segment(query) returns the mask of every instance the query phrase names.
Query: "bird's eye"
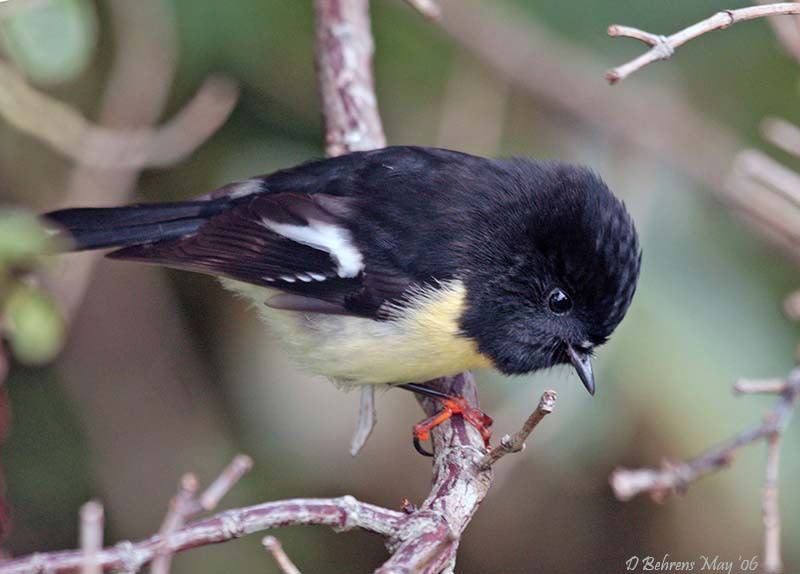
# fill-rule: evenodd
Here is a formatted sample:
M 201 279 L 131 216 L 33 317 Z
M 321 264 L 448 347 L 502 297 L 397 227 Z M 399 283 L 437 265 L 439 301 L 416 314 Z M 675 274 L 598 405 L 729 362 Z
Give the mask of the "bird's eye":
M 550 309 L 554 314 L 561 315 L 566 313 L 571 310 L 573 305 L 570 297 L 560 288 L 556 288 L 549 294 L 548 303 Z

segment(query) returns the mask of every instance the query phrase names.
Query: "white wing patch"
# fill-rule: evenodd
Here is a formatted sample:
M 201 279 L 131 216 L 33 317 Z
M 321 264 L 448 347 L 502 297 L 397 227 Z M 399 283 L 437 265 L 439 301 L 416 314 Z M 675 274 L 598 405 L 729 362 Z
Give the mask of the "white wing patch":
M 327 253 L 336 261 L 338 276 L 342 278 L 354 278 L 364 269 L 363 256 L 353 244 L 351 235 L 348 230 L 333 224 L 310 219 L 308 225 L 297 225 L 276 223 L 265 218 L 261 220 L 265 227 L 287 238 L 302 244 L 318 249 Z M 324 276 L 317 277 L 318 274 L 310 273 L 296 276 L 302 281 L 324 280 Z M 280 278 L 287 281 L 286 277 Z
M 325 275 L 317 273 L 310 272 L 306 273 L 299 273 L 295 275 L 282 275 L 277 277 L 263 276 L 262 279 L 270 283 L 278 281 L 283 281 L 289 283 L 293 283 L 299 280 L 303 282 L 324 281 L 328 279 Z
M 262 188 L 262 180 L 255 178 L 237 182 L 228 186 L 230 190 L 229 197 L 236 199 L 260 192 Z

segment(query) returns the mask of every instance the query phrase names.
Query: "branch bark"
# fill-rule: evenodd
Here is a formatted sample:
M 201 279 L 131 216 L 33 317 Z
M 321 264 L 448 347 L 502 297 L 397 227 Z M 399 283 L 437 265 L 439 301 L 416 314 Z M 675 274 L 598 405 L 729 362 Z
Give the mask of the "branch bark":
M 433 484 L 429 495 L 419 508 L 408 515 L 404 525 L 390 540 L 388 546 L 393 555 L 375 574 L 397 574 L 417 571 L 421 574 L 437 574 L 450 565 L 454 565 L 460 537 L 488 492 L 492 481 L 492 470 L 481 470 L 480 463 L 486 452 L 481 434 L 459 416 L 455 416 L 432 431 L 433 447 Z M 474 378 L 469 372 L 431 382 L 430 386 L 449 394 L 464 397 L 473 408 L 480 408 Z M 435 414 L 439 407 L 438 402 L 419 396 L 420 403 L 428 416 Z
M 800 157 L 800 127 L 786 120 L 779 118 L 767 118 L 762 122 L 761 129 L 764 138 L 772 144 L 786 152 L 796 156 Z
M 267 536 L 262 540 L 262 544 L 267 551 L 270 552 L 273 558 L 283 574 L 302 574 L 284 551 L 279 540 L 272 536 Z
M 326 151 L 329 156 L 337 156 L 348 152 L 385 147 L 386 143 L 375 94 L 372 70 L 372 60 L 374 48 L 370 25 L 369 0 L 315 0 L 316 22 L 316 61 L 325 127 Z
M 117 570 L 127 572 L 137 572 L 160 552 L 176 553 L 201 546 L 232 540 L 253 533 L 288 525 L 325 525 L 339 532 L 356 528 L 385 535 L 389 534 L 403 514 L 356 501 L 353 497 L 346 496 L 341 498 L 327 499 L 295 499 L 268 503 L 226 511 L 188 525 L 174 532 L 166 539 L 158 534 L 137 543 L 121 542 L 97 553 L 97 560 L 104 570 Z M 32 572 L 48 572 L 54 574 L 76 573 L 81 571 L 85 560 L 83 552 L 77 551 L 41 553 L 0 564 L 0 574 L 28 574 Z
M 72 107 L 33 88 L 13 66 L 0 61 L 0 113 L 10 125 L 41 140 L 53 149 L 83 166 L 102 169 L 165 167 L 183 160 L 222 125 L 232 110 L 237 99 L 237 89 L 231 81 L 220 77 L 212 77 L 203 84 L 194 97 L 174 118 L 160 128 L 136 127 L 125 129 L 93 124 Z
M 756 442 L 772 437 L 776 433 L 780 434 L 788 423 L 800 396 L 800 370 L 794 370 L 784 382 L 778 403 L 765 415 L 763 423 L 756 428 L 748 430 L 717 446 L 697 458 L 684 462 L 667 461 L 660 469 L 618 469 L 611 475 L 610 483 L 618 499 L 626 501 L 642 493 L 647 493 L 660 500 L 670 493 L 682 493 L 686 491 L 690 483 L 729 465 L 737 451 Z M 757 392 L 767 392 L 766 388 L 774 390 L 774 381 L 770 380 Z M 747 392 L 755 392 L 756 388 L 751 381 Z
M 790 18 L 768 17 L 767 21 L 773 29 L 773 32 L 787 54 L 798 62 L 800 62 L 800 18 Z M 769 0 L 756 0 L 758 4 L 766 5 L 770 4 Z
M 521 428 L 513 437 L 509 435 L 505 435 L 501 438 L 499 446 L 494 448 L 482 458 L 480 465 L 482 469 L 487 469 L 497 462 L 501 458 L 508 454 L 519 452 L 525 449 L 525 441 L 546 415 L 552 413 L 555 406 L 557 395 L 554 390 L 547 390 L 543 394 L 536 410 L 530 415 Z
M 433 21 L 437 21 L 441 16 L 441 8 L 435 0 L 406 0 L 406 2 L 424 16 Z
M 728 28 L 737 22 L 771 16 L 794 14 L 800 14 L 800 4 L 793 2 L 784 2 L 750 7 L 733 10 L 723 10 L 704 20 L 694 24 L 669 36 L 658 35 L 631 27 L 618 25 L 611 25 L 608 29 L 608 34 L 613 37 L 627 37 L 636 39 L 652 47 L 649 51 L 627 63 L 607 71 L 605 77 L 610 84 L 614 84 L 653 62 L 670 58 L 676 49 L 689 41 L 709 32 Z

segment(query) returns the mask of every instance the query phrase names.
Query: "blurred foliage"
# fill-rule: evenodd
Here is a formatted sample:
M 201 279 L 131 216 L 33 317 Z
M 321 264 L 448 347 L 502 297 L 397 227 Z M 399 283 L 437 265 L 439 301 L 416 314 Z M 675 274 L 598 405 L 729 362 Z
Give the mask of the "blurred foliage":
M 35 259 L 50 250 L 52 241 L 44 230 L 37 217 L 30 213 L 24 211 L 11 209 L 2 209 L 0 213 L 0 266 L 6 270 L 12 267 L 23 268 L 32 266 Z
M 75 81 L 91 62 L 97 39 L 97 18 L 93 4 L 88 0 L 51 0 L 32 10 L 20 9 L 0 21 L 0 41 L 6 54 L 30 79 L 37 83 L 49 85 Z
M 35 287 L 27 280 L 26 273 L 32 270 L 44 254 L 53 251 L 53 242 L 35 216 L 22 210 L 0 210 L 0 321 L 3 337 L 7 339 L 14 358 L 27 365 L 43 364 L 52 360 L 61 348 L 65 327 L 62 315 L 52 300 L 42 289 Z
M 631 149 L 615 145 L 601 133 L 554 113 L 552 105 L 510 88 L 438 30 L 398 0 L 372 1 L 378 98 L 390 142 L 434 145 L 443 138 L 442 115 L 470 101 L 460 120 L 466 131 L 458 147 L 470 152 L 487 129 L 483 108 L 468 86 L 489 86 L 485 93 L 506 94 L 500 141 L 494 155 L 524 154 L 587 163 L 596 168 L 632 209 L 645 246 L 641 284 L 628 317 L 598 358 L 598 395 L 591 401 L 567 369 L 516 379 L 480 372 L 483 403 L 501 434 L 517 427 L 548 385 L 559 390 L 558 410 L 535 433 L 525 453 L 497 469 L 497 484 L 465 535 L 458 572 L 619 572 L 632 554 L 695 559 L 702 553 L 731 558 L 761 553 L 760 493 L 764 454 L 759 446 L 744 452 L 731 469 L 693 485 L 685 498 L 657 506 L 644 499 L 622 504 L 612 499 L 605 480 L 615 465 L 658 465 L 663 456 L 688 457 L 760 420 L 769 398 L 734 398 L 728 389 L 736 376 L 778 376 L 791 368 L 798 329 L 781 316 L 782 297 L 799 284 L 797 267 L 770 250 L 692 181 Z M 77 505 L 92 495 L 107 504 L 108 541 L 147 536 L 156 530 L 180 474 L 196 469 L 206 481 L 238 450 L 255 456 L 255 471 L 225 501 L 227 505 L 248 504 L 281 497 L 349 494 L 395 508 L 404 495 L 417 502 L 428 492 L 430 466 L 409 447 L 410 426 L 421 416 L 411 397 L 392 391 L 379 397 L 380 425 L 363 453 L 353 460 L 346 453 L 358 398 L 296 371 L 251 313 L 206 277 L 162 271 L 117 262 L 100 265 L 59 361 L 47 368 L 12 367 L 8 382 L 14 420 L 2 455 L 15 522 L 6 546 L 15 553 L 75 545 Z M 313 10 L 311 1 L 259 0 L 171 0 L 180 42 L 180 64 L 168 111 L 179 109 L 209 72 L 226 72 L 242 84 L 243 98 L 228 124 L 183 165 L 142 175 L 139 197 L 153 201 L 186 199 L 222 184 L 321 156 L 323 147 L 313 60 Z M 622 97 L 628 85 L 651 80 L 729 128 L 750 145 L 763 147 L 757 128 L 766 114 L 798 121 L 797 64 L 781 53 L 765 21 L 744 23 L 686 44 L 671 60 L 650 66 L 614 88 Z M 106 1 L 53 0 L 30 12 L 0 13 L 3 52 L 32 78 L 94 117 L 115 45 Z M 513 5 L 610 68 L 642 52 L 640 43 L 606 37 L 606 25 L 619 22 L 666 34 L 722 9 L 744 6 L 746 2 L 609 0 L 588 4 L 557 1 L 505 0 L 492 5 Z M 61 325 L 44 294 L 20 279 L 45 240 L 30 214 L 0 213 L 0 300 L 5 334 L 18 359 L 42 360 L 57 347 Z M 71 167 L 36 141 L 0 126 L 0 189 L 4 202 L 38 210 L 57 206 Z M 322 529 L 296 528 L 277 532 L 290 556 L 307 572 L 362 572 L 381 563 L 381 541 L 362 535 L 336 535 Z M 174 572 L 262 571 L 269 566 L 255 536 L 239 541 L 178 556 Z M 781 478 L 787 565 L 800 566 L 800 512 L 798 432 L 796 423 L 786 435 Z
M 30 365 L 43 364 L 53 359 L 60 349 L 64 333 L 63 320 L 51 299 L 41 290 L 25 286 L 17 286 L 4 304 L 4 322 L 7 327 L 6 337 L 8 338 L 13 355 L 20 362 Z

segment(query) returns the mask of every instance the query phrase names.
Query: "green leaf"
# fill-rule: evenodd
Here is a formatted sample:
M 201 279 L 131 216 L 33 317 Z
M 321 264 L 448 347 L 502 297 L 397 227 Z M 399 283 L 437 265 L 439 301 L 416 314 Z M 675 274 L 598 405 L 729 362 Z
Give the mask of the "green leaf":
M 9 265 L 22 264 L 37 256 L 54 251 L 53 241 L 49 236 L 36 216 L 25 211 L 10 209 L 2 209 L 0 213 L 0 271 Z
M 89 65 L 97 42 L 98 26 L 94 5 L 87 0 L 50 0 L 20 7 L 0 21 L 0 43 L 11 60 L 33 81 L 41 84 L 50 85 L 73 81 Z
M 63 317 L 52 300 L 42 291 L 26 285 L 19 285 L 5 303 L 4 323 L 10 347 L 15 358 L 24 364 L 37 365 L 45 363 L 53 359 L 61 347 L 65 331 L 65 325 Z

